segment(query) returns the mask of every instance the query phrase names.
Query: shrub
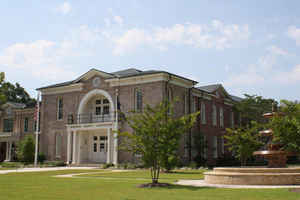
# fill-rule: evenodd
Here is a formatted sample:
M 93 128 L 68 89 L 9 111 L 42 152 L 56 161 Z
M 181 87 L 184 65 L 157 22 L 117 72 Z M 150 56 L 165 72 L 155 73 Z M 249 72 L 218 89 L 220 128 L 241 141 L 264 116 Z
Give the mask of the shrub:
M 193 169 L 197 169 L 198 167 L 197 163 L 195 162 L 190 162 L 189 167 L 189 168 Z
M 55 167 L 66 166 L 66 163 L 63 161 L 48 161 L 44 163 L 45 165 L 51 167 Z
M 44 153 L 39 153 L 38 158 L 38 162 L 42 164 L 43 164 L 46 159 L 46 157 Z
M 19 168 L 23 167 L 23 164 L 18 162 L 3 162 L 1 165 L 2 167 L 7 168 Z
M 107 163 L 103 165 L 102 168 L 105 169 L 115 166 L 114 165 L 113 163 Z
M 35 144 L 33 136 L 29 135 L 28 135 L 21 141 L 20 142 L 18 146 L 18 150 L 17 153 L 18 159 L 26 164 L 31 163 L 34 161 L 35 149 Z

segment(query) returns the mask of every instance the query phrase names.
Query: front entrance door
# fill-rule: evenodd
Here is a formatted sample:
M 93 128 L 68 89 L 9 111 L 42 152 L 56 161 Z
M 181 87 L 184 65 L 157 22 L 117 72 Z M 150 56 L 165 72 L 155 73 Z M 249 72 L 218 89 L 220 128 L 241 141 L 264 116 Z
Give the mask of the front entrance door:
M 7 143 L 5 142 L 1 142 L 0 145 L 0 162 L 4 161 L 6 158 L 6 149 Z
M 94 162 L 104 163 L 106 162 L 107 154 L 107 136 L 97 135 L 99 134 L 93 134 L 92 140 L 92 144 L 91 149 L 92 147 L 91 157 L 91 161 Z

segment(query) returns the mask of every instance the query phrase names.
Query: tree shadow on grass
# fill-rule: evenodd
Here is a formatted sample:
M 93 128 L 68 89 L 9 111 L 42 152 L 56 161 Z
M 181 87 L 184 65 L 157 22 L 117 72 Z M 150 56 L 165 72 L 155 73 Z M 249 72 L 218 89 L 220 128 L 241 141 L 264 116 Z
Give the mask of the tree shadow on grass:
M 147 189 L 152 189 L 167 190 L 178 190 L 182 189 L 185 190 L 196 191 L 206 189 L 216 189 L 218 188 L 202 186 L 201 187 L 191 186 L 178 185 L 174 184 L 170 184 L 169 186 L 164 187 L 160 187 L 144 188 Z

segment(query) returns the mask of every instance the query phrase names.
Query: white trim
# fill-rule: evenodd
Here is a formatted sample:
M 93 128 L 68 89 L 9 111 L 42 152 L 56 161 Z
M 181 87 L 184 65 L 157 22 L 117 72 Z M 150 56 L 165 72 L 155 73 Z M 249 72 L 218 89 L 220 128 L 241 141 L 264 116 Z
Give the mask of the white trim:
M 50 88 L 40 89 L 40 90 L 43 96 L 44 95 L 49 95 L 56 94 L 67 93 L 79 91 L 82 91 L 83 87 L 83 83 L 76 83 L 78 84 L 74 84 L 65 86 Z
M 106 80 L 104 81 L 109 82 L 111 87 L 120 86 L 131 85 L 147 83 L 162 81 L 167 81 L 169 80 L 169 76 L 165 73 L 160 73 L 156 74 L 151 74 L 139 76 L 136 76 L 124 78 L 118 79 L 120 78 L 109 79 Z M 171 74 L 172 77 L 169 83 L 187 88 L 192 88 L 194 84 L 192 81 L 185 80 L 172 75 Z
M 78 124 L 66 125 L 68 130 L 72 131 L 89 130 L 94 130 L 103 129 L 112 128 L 113 126 L 113 122 L 104 122 L 102 123 L 94 123 L 82 124 Z
M 211 100 L 211 97 L 207 94 L 202 94 L 196 93 L 194 90 L 192 94 L 192 95 L 198 97 L 209 100 Z
M 89 92 L 81 99 L 78 109 L 78 115 L 83 113 L 83 110 L 85 106 L 91 98 L 92 98 L 96 95 L 102 95 L 106 97 L 109 101 L 110 102 L 110 106 L 111 110 L 110 109 L 110 114 L 115 112 L 114 104 L 112 99 L 109 93 L 103 90 L 99 89 L 95 89 Z M 113 121 L 114 118 L 114 117 L 115 116 L 111 115 Z
M 102 72 L 98 70 L 94 69 L 92 69 L 90 70 L 84 74 L 80 76 L 80 77 L 73 81 L 76 82 L 77 82 L 81 80 L 87 80 L 92 77 L 98 75 L 106 78 L 110 78 L 114 76 L 104 72 Z

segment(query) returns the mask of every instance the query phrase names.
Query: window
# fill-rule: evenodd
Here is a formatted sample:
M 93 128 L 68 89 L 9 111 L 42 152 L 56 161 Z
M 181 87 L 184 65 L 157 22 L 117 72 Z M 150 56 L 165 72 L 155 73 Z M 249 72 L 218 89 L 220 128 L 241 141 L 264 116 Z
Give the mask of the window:
M 213 105 L 212 108 L 212 122 L 213 126 L 216 126 L 217 124 L 217 109 L 215 105 Z
M 136 89 L 135 92 L 135 109 L 137 112 L 141 112 L 142 110 L 142 105 L 143 107 L 142 102 L 143 104 L 142 100 L 143 102 L 142 97 L 142 91 L 140 89 Z
M 59 158 L 61 157 L 61 150 L 62 138 L 61 134 L 57 133 L 59 134 L 56 134 L 56 157 Z
M 96 108 L 95 114 L 97 115 L 101 115 L 101 108 L 102 107 L 98 106 Z
M 201 118 L 201 122 L 202 124 L 206 124 L 206 114 L 205 103 L 203 102 L 201 102 L 201 112 L 200 110 Z
M 230 114 L 231 127 L 234 128 L 234 113 L 233 110 Z
M 218 156 L 218 145 L 217 136 L 213 136 L 213 158 L 217 158 Z
M 24 132 L 28 132 L 28 124 L 29 120 L 27 116 L 24 120 Z
M 61 98 L 58 99 L 57 108 L 57 119 L 59 120 L 63 119 L 63 99 Z
M 220 118 L 220 127 L 224 127 L 224 111 L 222 107 L 220 109 L 220 114 L 219 112 Z
M 103 114 L 109 114 L 109 106 L 104 106 L 103 109 Z
M 4 119 L 3 122 L 3 132 L 13 132 L 13 119 Z
M 196 111 L 196 102 L 197 98 L 193 96 L 192 99 L 192 113 L 195 113 Z
M 187 114 L 188 114 L 188 97 L 185 93 L 184 95 L 184 113 Z

